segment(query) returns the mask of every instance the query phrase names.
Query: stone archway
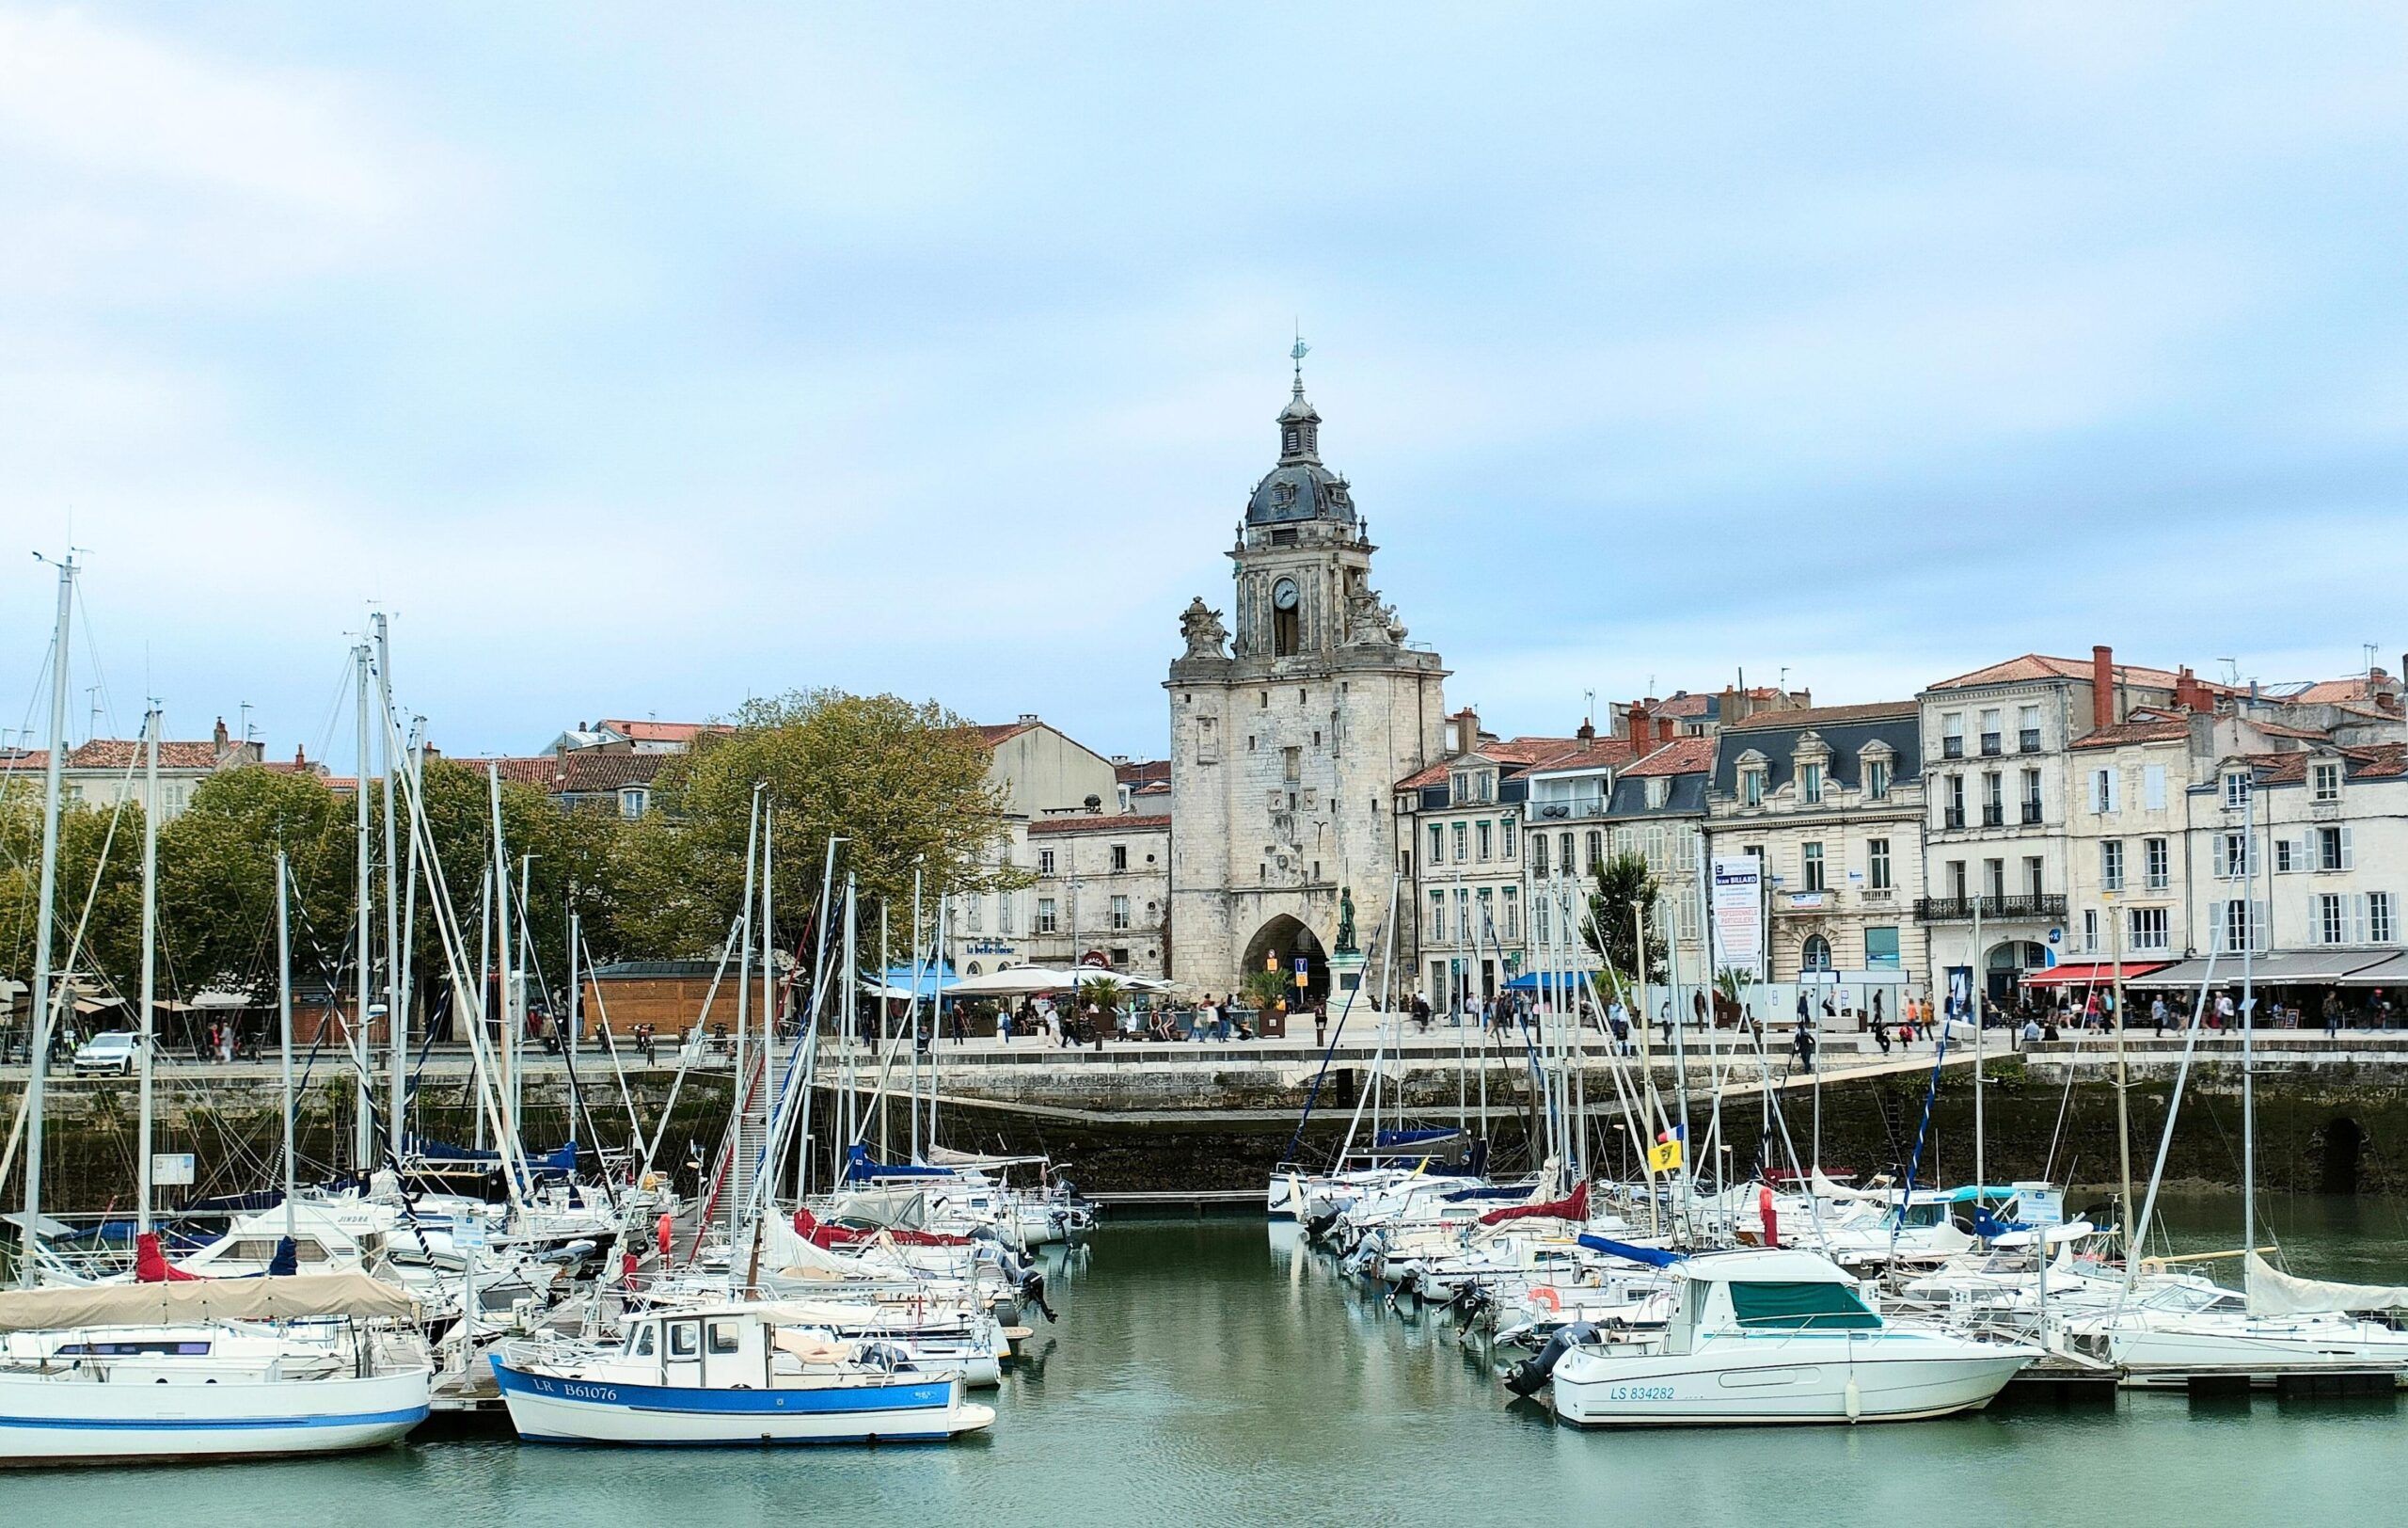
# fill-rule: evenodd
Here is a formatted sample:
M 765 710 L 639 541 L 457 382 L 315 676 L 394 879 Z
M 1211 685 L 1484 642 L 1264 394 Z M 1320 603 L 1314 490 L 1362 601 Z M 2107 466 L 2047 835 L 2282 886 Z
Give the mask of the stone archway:
M 2009 940 L 1991 947 L 1985 959 L 1985 990 L 1991 1000 L 2004 1008 L 2010 1006 L 2014 998 L 2015 989 L 2024 973 L 2043 967 L 2048 960 L 2044 947 L 2036 942 Z
M 1299 959 L 1305 962 L 1307 984 L 1302 993 L 1305 1005 L 1328 995 L 1330 979 L 1325 953 L 1319 939 L 1307 925 L 1291 915 L 1280 915 L 1266 921 L 1248 941 L 1241 966 L 1241 979 L 1251 979 L 1254 973 L 1274 968 L 1292 978 Z

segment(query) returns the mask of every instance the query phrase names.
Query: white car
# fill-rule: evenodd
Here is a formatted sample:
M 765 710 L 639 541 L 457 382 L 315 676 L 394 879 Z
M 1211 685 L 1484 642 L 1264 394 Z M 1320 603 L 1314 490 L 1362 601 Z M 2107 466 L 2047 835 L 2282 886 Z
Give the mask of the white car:
M 141 1036 L 134 1031 L 112 1031 L 95 1035 L 77 1049 L 72 1058 L 72 1070 L 78 1075 L 111 1074 L 122 1076 L 132 1074 L 139 1058 Z

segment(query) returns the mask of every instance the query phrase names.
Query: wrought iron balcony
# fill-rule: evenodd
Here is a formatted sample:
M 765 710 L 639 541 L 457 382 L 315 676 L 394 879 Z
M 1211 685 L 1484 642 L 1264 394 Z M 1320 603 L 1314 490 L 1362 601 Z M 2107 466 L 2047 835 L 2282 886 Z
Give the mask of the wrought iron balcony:
M 1971 922 L 1978 904 L 1981 917 L 1987 920 L 2034 919 L 2063 920 L 2067 914 L 2067 898 L 2062 894 L 2027 894 L 2007 896 L 1926 897 L 1916 899 L 1915 916 L 1918 922 Z

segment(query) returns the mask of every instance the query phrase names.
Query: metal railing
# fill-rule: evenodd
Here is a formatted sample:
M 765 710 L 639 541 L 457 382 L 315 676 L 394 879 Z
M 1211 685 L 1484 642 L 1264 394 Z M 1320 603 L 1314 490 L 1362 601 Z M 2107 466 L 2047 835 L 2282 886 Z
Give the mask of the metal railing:
M 1919 922 L 1972 921 L 1977 905 L 1984 919 L 2062 919 L 2067 914 L 2067 898 L 2062 894 L 2023 894 L 2002 896 L 1926 897 L 1915 899 L 1915 917 Z

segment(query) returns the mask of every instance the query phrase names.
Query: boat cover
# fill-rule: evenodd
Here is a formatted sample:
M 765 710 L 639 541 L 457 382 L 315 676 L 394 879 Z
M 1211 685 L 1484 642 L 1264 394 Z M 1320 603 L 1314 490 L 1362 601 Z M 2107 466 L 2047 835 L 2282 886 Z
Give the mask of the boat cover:
M 1494 1225 L 1518 1219 L 1547 1218 L 1582 1221 L 1587 1218 L 1588 1185 L 1584 1180 L 1567 1198 L 1552 1202 L 1506 1207 L 1484 1214 L 1479 1218 L 1481 1225 Z
M 1668 1267 L 1682 1260 L 1687 1254 L 1667 1249 L 1640 1247 L 1585 1233 L 1576 1238 L 1577 1245 L 1616 1257 L 1656 1267 Z
M 1423 1145 L 1458 1138 L 1464 1132 L 1453 1128 L 1380 1130 L 1374 1133 L 1374 1150 Z
M 2303 1279 L 2275 1269 L 2254 1251 L 2246 1259 L 2247 1306 L 2252 1315 L 2277 1316 L 2408 1309 L 2408 1286 L 2376 1286 Z
M 844 1180 L 847 1184 L 891 1179 L 948 1178 L 958 1176 L 954 1168 L 878 1163 L 871 1158 L 865 1146 L 856 1144 L 848 1148 Z
M 400 1287 L 358 1272 L 296 1276 L 61 1287 L 0 1293 L 0 1331 L 69 1329 L 107 1326 L 156 1326 L 227 1321 L 267 1321 L 337 1316 L 406 1318 L 416 1310 L 413 1296 Z

